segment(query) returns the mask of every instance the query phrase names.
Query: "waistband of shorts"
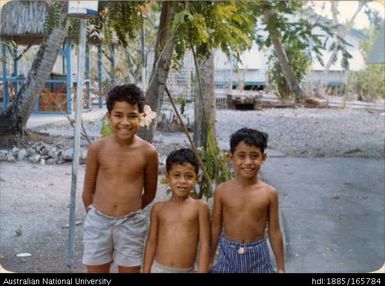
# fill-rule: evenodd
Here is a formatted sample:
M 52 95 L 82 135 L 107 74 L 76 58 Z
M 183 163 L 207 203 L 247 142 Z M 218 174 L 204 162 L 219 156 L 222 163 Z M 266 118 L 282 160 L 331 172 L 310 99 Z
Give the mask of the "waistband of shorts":
M 166 266 L 162 264 L 161 264 L 154 259 L 153 263 L 155 266 L 170 272 L 175 273 L 181 273 L 192 272 L 194 268 L 195 267 L 183 268 L 179 268 Z
M 225 237 L 226 236 L 222 233 L 220 238 L 228 244 L 236 246 L 249 247 L 255 246 L 256 245 L 261 244 L 266 242 L 266 240 L 265 238 L 251 242 L 240 242 L 231 240 Z
M 98 210 L 92 205 L 90 205 L 90 209 L 92 209 L 96 212 L 95 213 L 106 218 L 113 219 L 124 219 L 128 218 L 133 217 L 138 214 L 142 213 L 142 209 L 141 209 L 131 212 L 128 214 L 122 216 L 118 216 L 116 217 L 107 215 L 102 212 Z

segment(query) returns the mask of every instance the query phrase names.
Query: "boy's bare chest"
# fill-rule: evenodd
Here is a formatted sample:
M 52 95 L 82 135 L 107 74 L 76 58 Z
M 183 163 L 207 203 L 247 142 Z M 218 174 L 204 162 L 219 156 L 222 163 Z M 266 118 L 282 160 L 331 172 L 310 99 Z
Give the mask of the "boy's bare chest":
M 262 194 L 250 193 L 238 193 L 231 196 L 226 196 L 223 201 L 225 209 L 236 212 L 239 211 L 244 212 L 257 213 L 264 210 L 264 209 L 268 208 L 269 202 L 268 198 Z
M 144 169 L 146 164 L 145 158 L 139 153 L 129 152 L 119 153 L 115 153 L 105 154 L 100 157 L 100 166 L 103 171 L 109 173 L 133 175 L 138 174 L 143 174 Z
M 159 217 L 160 222 L 166 225 L 181 226 L 179 227 L 187 226 L 198 223 L 199 216 L 197 211 L 192 209 L 187 208 L 183 208 L 177 209 L 171 207 L 169 208 L 164 208 L 161 213 Z

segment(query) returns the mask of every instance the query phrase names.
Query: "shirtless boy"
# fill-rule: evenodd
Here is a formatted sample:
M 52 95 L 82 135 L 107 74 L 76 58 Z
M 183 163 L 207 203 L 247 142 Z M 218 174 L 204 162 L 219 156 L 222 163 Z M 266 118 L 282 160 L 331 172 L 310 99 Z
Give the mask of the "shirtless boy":
M 194 272 L 194 264 L 197 256 L 198 242 L 199 244 L 199 255 L 198 272 L 207 272 L 210 252 L 209 248 L 210 240 L 210 219 L 208 206 L 204 201 L 191 198 L 190 194 L 198 179 L 199 164 L 192 150 L 190 149 L 179 149 L 170 153 L 166 160 L 166 178 L 170 186 L 172 193 L 171 198 L 167 201 L 160 202 L 154 205 L 151 212 L 150 227 L 145 249 L 143 272 L 148 273 L 183 273 Z
M 87 212 L 84 224 L 84 249 L 83 262 L 86 266 L 88 272 L 109 272 L 110 266 L 113 261 L 117 264 L 119 272 L 139 272 L 142 262 L 144 243 L 147 228 L 146 219 L 141 210 L 153 201 L 156 192 L 158 172 L 158 154 L 153 146 L 136 135 L 144 108 L 144 99 L 142 91 L 134 84 L 116 86 L 109 92 L 107 102 L 108 115 L 113 132 L 111 136 L 100 139 L 94 142 L 89 146 L 87 159 L 83 193 L 83 202 Z
M 269 251 L 265 237 L 265 229 L 268 228 L 268 236 L 275 258 L 278 272 L 285 272 L 282 234 L 280 230 L 279 219 L 278 192 L 273 187 L 261 181 L 258 177 L 258 173 L 266 158 L 265 149 L 267 145 L 267 134 L 248 128 L 243 128 L 234 133 L 231 137 L 229 158 L 236 172 L 237 176 L 230 181 L 218 185 L 214 193 L 211 258 L 213 262 L 218 243 L 220 239 L 220 252 L 210 272 L 223 273 L 269 273 L 274 272 L 270 259 Z

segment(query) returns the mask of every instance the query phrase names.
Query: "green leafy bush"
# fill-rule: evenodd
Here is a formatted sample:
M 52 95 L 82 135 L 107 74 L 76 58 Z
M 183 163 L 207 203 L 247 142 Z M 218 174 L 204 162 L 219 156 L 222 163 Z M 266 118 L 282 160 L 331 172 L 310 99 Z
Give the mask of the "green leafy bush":
M 107 113 L 101 120 L 101 128 L 100 133 L 101 137 L 106 137 L 112 134 L 112 128 L 107 116 Z
M 288 101 L 292 99 L 293 95 L 289 87 L 280 65 L 279 60 L 273 53 L 269 58 L 269 65 L 268 76 L 269 82 L 271 86 L 281 101 Z M 302 48 L 304 47 L 299 47 L 294 43 L 286 43 L 284 46 L 289 62 L 297 79 L 300 81 L 303 79 L 306 73 L 307 69 L 311 63 L 310 58 L 306 56 Z
M 385 99 L 385 64 L 368 64 L 364 70 L 353 72 L 350 75 L 348 81 L 350 87 L 352 87 L 354 93 L 357 93 L 360 100 L 367 101 L 374 101 L 380 98 Z

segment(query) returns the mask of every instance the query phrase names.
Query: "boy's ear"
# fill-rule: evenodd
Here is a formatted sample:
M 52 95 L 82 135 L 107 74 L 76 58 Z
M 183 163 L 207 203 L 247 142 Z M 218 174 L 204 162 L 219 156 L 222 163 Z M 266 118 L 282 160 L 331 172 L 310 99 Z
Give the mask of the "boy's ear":
M 232 153 L 230 151 L 226 153 L 226 158 L 229 160 L 231 160 L 233 157 Z
M 263 153 L 262 158 L 263 163 L 267 158 L 267 153 L 265 153 L 267 152 Z
M 198 173 L 196 176 L 195 184 L 198 184 L 200 181 L 201 177 Z

